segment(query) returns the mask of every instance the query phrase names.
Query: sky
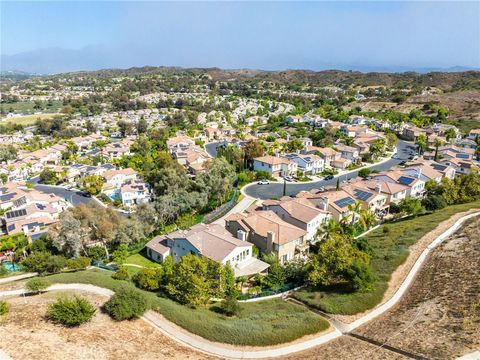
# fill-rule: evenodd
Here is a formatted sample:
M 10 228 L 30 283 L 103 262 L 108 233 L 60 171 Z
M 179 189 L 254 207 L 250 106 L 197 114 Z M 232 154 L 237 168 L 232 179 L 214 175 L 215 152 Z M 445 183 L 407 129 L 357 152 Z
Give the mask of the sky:
M 473 67 L 480 67 L 480 2 L 438 1 L 403 1 L 269 2 L 226 1 L 222 2 L 180 2 L 98 1 L 11 2 L 1 1 L 1 52 L 3 62 L 9 66 L 32 63 L 36 57 L 39 62 L 51 62 L 51 68 L 66 62 L 63 66 L 91 68 L 102 67 L 161 66 L 243 68 L 274 70 L 287 69 L 368 68 L 377 69 Z

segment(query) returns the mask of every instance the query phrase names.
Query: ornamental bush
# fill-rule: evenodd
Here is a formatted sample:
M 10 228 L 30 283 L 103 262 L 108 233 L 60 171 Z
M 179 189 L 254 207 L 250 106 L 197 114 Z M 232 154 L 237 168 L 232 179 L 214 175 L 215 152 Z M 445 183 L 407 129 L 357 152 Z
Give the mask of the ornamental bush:
M 10 304 L 5 301 L 1 300 L 0 301 L 0 316 L 2 316 L 8 314 L 10 308 Z
M 107 313 L 114 319 L 118 321 L 137 318 L 143 315 L 148 309 L 150 305 L 148 299 L 143 293 L 131 286 L 123 286 L 118 288 L 114 295 L 107 302 L 104 307 Z
M 127 267 L 123 266 L 120 266 L 116 272 L 112 274 L 112 278 L 118 280 L 128 280 L 130 275 L 129 274 Z
M 46 316 L 53 321 L 68 326 L 78 326 L 91 320 L 96 311 L 96 309 L 84 298 L 76 295 L 72 298 L 60 297 L 53 303 L 49 305 Z
M 30 280 L 26 283 L 26 288 L 28 292 L 39 293 L 46 289 L 51 285 L 50 281 L 44 278 L 38 277 L 40 278 L 34 278 Z

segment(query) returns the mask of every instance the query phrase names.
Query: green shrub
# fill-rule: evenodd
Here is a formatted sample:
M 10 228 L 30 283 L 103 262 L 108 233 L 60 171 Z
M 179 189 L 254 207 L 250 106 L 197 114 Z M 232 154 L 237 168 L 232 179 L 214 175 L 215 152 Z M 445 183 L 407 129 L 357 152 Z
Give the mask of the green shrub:
M 48 306 L 47 314 L 46 315 L 49 319 L 67 326 L 78 326 L 91 320 L 96 311 L 96 309 L 84 298 L 79 296 L 75 296 L 72 298 L 60 297 L 53 303 Z
M 224 314 L 230 317 L 238 315 L 240 313 L 241 309 L 240 305 L 236 299 L 232 297 L 228 297 L 221 302 L 221 309 Z
M 112 274 L 112 278 L 118 280 L 128 280 L 130 276 L 128 271 L 127 267 L 123 266 L 120 266 L 116 272 Z
M 66 260 L 65 257 L 58 255 L 53 255 L 46 251 L 41 251 L 32 253 L 25 258 L 21 263 L 24 268 L 28 271 L 41 273 L 53 273 L 58 272 L 64 268 L 66 264 Z
M 0 277 L 7 275 L 8 273 L 7 269 L 3 266 L 0 265 Z
M 5 301 L 1 300 L 0 301 L 0 316 L 2 316 L 8 314 L 10 308 L 10 304 Z
M 108 314 L 114 319 L 119 321 L 137 318 L 141 316 L 149 309 L 150 305 L 147 297 L 141 292 L 130 286 L 123 286 L 118 288 L 115 294 L 107 302 L 104 307 Z
M 100 260 L 106 257 L 106 252 L 104 247 L 98 246 L 93 246 L 89 248 L 88 248 L 87 252 L 89 257 L 94 260 Z
M 44 278 L 38 277 L 39 278 L 34 278 L 28 281 L 25 286 L 28 292 L 32 292 L 37 293 L 41 292 L 49 287 L 51 284 L 49 280 Z
M 135 275 L 134 280 L 135 284 L 140 288 L 146 290 L 153 291 L 159 289 L 162 278 L 163 272 L 163 268 L 143 268 Z
M 79 257 L 77 258 L 72 258 L 67 260 L 66 263 L 66 267 L 71 270 L 84 269 L 86 269 L 91 263 L 91 259 L 87 257 Z

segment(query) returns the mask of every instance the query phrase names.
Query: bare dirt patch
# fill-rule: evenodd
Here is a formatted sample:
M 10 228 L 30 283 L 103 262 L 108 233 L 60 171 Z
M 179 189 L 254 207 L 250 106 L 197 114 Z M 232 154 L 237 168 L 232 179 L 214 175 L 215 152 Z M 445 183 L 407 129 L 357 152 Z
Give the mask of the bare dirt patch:
M 436 249 L 431 254 L 408 291 L 396 307 L 385 314 L 356 331 L 363 336 L 430 358 L 441 359 L 451 359 L 480 349 L 480 270 L 478 262 L 480 255 L 480 219 L 476 219 L 465 226 Z
M 358 360 L 362 359 L 375 360 L 399 360 L 408 359 L 408 358 L 396 353 L 378 347 L 363 341 L 346 336 L 342 337 L 334 340 L 325 345 L 319 346 L 303 352 L 297 353 L 281 358 L 287 360 L 308 360 L 312 359 L 325 360 L 335 360 L 339 359 L 344 360 Z
M 183 346 L 170 339 L 142 320 L 115 322 L 107 315 L 98 310 L 91 322 L 76 328 L 67 328 L 52 323 L 44 318 L 48 303 L 54 300 L 59 293 L 53 292 L 35 296 L 9 298 L 11 309 L 7 317 L 0 325 L 1 345 L 5 353 L 13 359 L 46 359 L 50 360 L 79 359 L 85 360 L 102 359 L 128 360 L 135 359 L 212 359 L 213 358 Z M 98 307 L 107 300 L 105 297 L 88 293 L 80 293 Z

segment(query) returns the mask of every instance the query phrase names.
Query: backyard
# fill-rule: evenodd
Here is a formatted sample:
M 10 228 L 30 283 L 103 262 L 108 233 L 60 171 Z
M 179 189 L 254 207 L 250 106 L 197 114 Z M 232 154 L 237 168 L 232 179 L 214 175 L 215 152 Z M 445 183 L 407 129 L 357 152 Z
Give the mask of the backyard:
M 213 341 L 238 345 L 263 346 L 274 345 L 293 341 L 306 335 L 314 334 L 329 328 L 329 323 L 321 317 L 301 306 L 283 301 L 279 299 L 240 304 L 241 308 L 240 314 L 236 317 L 228 318 L 218 311 L 218 304 L 212 304 L 206 307 L 194 309 L 181 305 L 167 298 L 159 296 L 151 292 L 145 292 L 149 298 L 155 309 L 167 319 L 187 330 L 204 338 Z M 100 270 L 90 270 L 73 273 L 65 273 L 48 276 L 48 279 L 53 283 L 86 283 L 115 290 L 120 285 L 127 282 L 111 279 L 111 272 Z
M 392 273 L 406 260 L 409 254 L 409 247 L 414 244 L 426 234 L 435 229 L 441 222 L 446 220 L 455 214 L 476 208 L 480 208 L 480 201 L 470 203 L 450 206 L 436 212 L 414 218 L 410 218 L 383 225 L 366 236 L 374 251 L 371 263 L 377 279 L 374 290 L 370 292 L 348 292 L 340 286 L 316 289 L 303 289 L 294 293 L 295 298 L 326 312 L 334 314 L 352 315 L 360 313 L 372 308 L 381 302 L 387 290 Z

